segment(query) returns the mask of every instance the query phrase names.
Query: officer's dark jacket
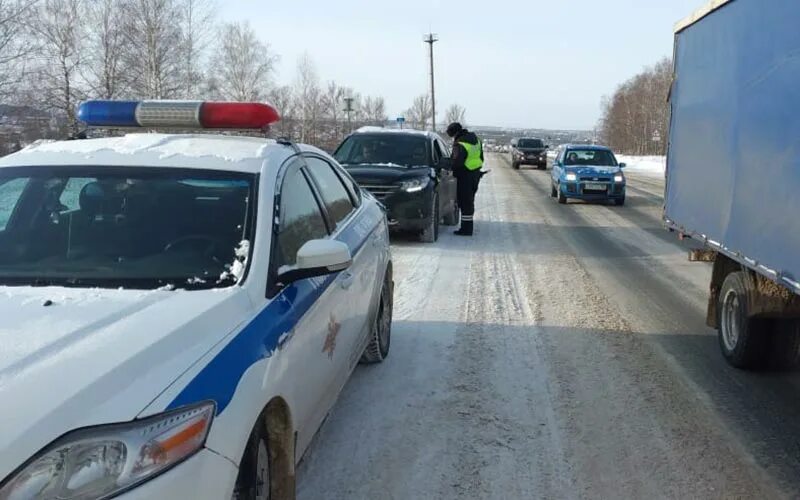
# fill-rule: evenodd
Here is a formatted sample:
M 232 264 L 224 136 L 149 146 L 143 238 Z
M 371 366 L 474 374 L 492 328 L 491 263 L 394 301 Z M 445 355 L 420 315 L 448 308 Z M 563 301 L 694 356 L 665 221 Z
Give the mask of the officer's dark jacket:
M 467 156 L 467 151 L 459 142 L 465 142 L 469 144 L 477 144 L 479 141 L 477 135 L 465 129 L 464 129 L 454 137 L 453 142 L 452 154 L 453 164 L 453 174 L 457 177 L 469 172 L 466 168 L 465 163 Z M 481 159 L 484 160 L 484 153 L 481 147 Z

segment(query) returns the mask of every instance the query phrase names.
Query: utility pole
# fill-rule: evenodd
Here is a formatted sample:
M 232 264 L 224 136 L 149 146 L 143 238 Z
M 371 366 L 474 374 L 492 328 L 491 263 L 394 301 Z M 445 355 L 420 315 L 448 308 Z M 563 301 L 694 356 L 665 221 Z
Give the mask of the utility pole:
M 351 118 L 351 114 L 353 110 L 353 105 L 354 97 L 344 97 L 345 107 L 344 111 L 347 115 L 348 134 L 352 132 Z
M 430 88 L 431 98 L 432 120 L 432 131 L 436 132 L 436 117 L 435 94 L 434 64 L 434 57 L 433 44 L 439 40 L 438 35 L 430 33 L 425 36 L 424 40 L 429 46 L 430 72 Z

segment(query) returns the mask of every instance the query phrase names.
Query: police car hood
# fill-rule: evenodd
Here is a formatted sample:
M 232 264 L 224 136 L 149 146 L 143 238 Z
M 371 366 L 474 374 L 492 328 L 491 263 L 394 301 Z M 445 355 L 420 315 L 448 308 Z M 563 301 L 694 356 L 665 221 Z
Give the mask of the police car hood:
M 56 438 L 77 428 L 132 420 L 165 389 L 236 326 L 234 322 L 246 319 L 250 302 L 241 288 L 200 291 L 146 291 L 0 287 L 0 398 L 4 407 L 0 423 L 0 480 Z

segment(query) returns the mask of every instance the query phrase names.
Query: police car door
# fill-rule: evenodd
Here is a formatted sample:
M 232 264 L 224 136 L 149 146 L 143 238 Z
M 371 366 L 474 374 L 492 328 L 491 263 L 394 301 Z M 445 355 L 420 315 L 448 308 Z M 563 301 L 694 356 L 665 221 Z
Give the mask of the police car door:
M 343 182 L 343 178 L 332 164 L 318 156 L 310 156 L 305 158 L 325 206 L 335 238 L 349 245 L 353 260 L 352 265 L 338 277 L 337 284 L 346 304 L 337 314 L 337 319 L 342 325 L 333 350 L 329 354 L 332 360 L 341 365 L 339 384 L 344 385 L 352 369 L 358 361 L 362 353 L 371 303 L 371 295 L 376 283 L 377 253 L 376 247 L 366 244 L 371 232 L 361 224 L 363 218 L 350 192 Z
M 334 275 L 298 281 L 281 290 L 273 299 L 280 302 L 287 310 L 287 314 L 297 314 L 293 328 L 281 345 L 282 359 L 286 360 L 284 368 L 287 377 L 294 389 L 288 396 L 298 433 L 297 449 L 303 451 L 336 398 L 336 391 L 332 389 L 336 382 L 339 369 L 329 355 L 335 345 L 339 329 L 339 311 L 347 305 Z M 323 211 L 302 163 L 298 160 L 287 168 L 280 191 L 280 209 L 271 265 L 273 278 L 280 267 L 294 264 L 298 250 L 308 241 L 330 237 Z

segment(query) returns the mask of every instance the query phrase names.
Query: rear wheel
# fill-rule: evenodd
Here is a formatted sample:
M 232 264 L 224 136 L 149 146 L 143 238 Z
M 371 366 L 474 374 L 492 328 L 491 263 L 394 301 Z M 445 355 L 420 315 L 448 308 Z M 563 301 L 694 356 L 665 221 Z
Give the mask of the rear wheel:
M 266 431 L 263 423 L 260 418 L 249 439 L 240 467 L 232 500 L 268 500 L 270 496 L 270 467 L 269 450 Z
M 729 274 L 723 283 L 719 298 L 718 311 L 718 340 L 723 355 L 731 366 L 743 369 L 752 369 L 762 367 L 766 358 L 767 342 L 769 336 L 767 332 L 767 320 L 750 317 L 748 306 L 748 291 L 745 272 L 738 271 Z
M 393 282 L 390 269 L 384 280 L 375 321 L 372 328 L 369 342 L 361 358 L 361 362 L 365 364 L 373 364 L 381 362 L 388 356 L 391 340 L 391 331 L 393 304 Z
M 420 241 L 427 243 L 432 243 L 438 241 L 440 219 L 439 202 L 438 193 L 434 193 L 433 198 L 430 217 L 425 228 L 420 235 Z

